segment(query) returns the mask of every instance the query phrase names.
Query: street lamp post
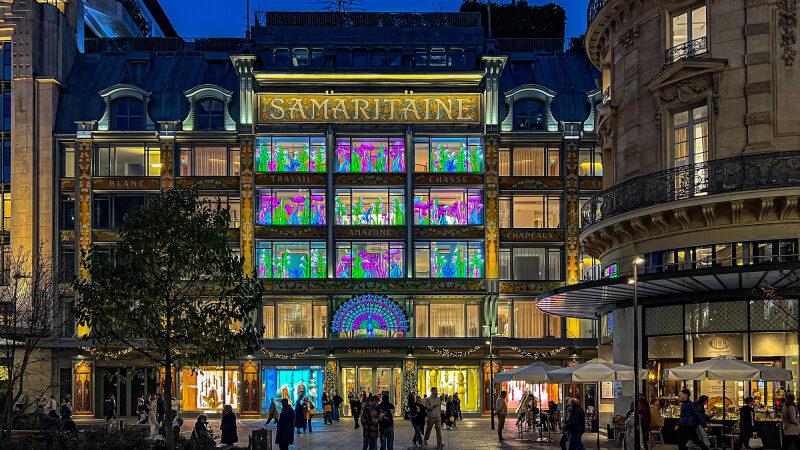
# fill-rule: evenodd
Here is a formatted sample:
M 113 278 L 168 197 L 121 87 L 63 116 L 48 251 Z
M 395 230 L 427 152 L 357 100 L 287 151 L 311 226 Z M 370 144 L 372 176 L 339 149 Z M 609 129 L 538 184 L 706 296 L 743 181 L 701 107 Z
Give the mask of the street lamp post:
M 633 341 L 634 351 L 633 363 L 634 373 L 634 450 L 640 450 L 640 419 L 638 411 L 638 406 L 640 382 L 639 377 L 639 360 L 640 356 L 639 347 L 638 316 L 638 266 L 644 263 L 644 259 L 640 257 L 636 257 L 633 261 L 632 265 L 633 269 L 633 331 L 634 337 Z
M 488 343 L 490 348 L 489 361 L 490 359 L 490 388 L 490 410 L 491 430 L 495 430 L 495 395 L 495 388 L 493 379 L 493 374 L 494 370 L 493 365 L 493 339 L 496 333 L 492 333 L 491 329 L 489 325 L 484 325 L 483 329 L 484 328 L 489 329 L 489 339 Z

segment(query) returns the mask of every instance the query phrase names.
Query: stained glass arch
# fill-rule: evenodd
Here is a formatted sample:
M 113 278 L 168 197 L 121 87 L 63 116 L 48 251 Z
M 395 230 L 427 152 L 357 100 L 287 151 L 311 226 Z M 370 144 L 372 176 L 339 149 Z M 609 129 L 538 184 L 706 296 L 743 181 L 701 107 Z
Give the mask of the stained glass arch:
M 408 319 L 400 305 L 387 297 L 375 294 L 363 294 L 352 297 L 340 305 L 333 317 L 330 328 L 334 332 L 355 332 L 363 329 L 368 337 L 374 337 L 377 330 L 382 330 L 390 332 L 406 332 L 410 329 Z

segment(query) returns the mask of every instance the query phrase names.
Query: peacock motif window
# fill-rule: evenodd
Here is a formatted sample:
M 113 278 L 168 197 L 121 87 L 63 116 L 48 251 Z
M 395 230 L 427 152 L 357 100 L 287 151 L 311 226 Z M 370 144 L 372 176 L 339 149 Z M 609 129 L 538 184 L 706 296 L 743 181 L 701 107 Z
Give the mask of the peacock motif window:
M 256 196 L 258 203 L 256 214 L 256 225 L 326 225 L 325 189 L 295 189 L 259 189 Z
M 384 172 L 405 173 L 405 147 L 404 138 L 339 138 L 336 142 L 336 172 L 366 173 Z
M 336 242 L 336 255 L 337 259 L 335 272 L 336 278 L 351 278 L 355 279 L 372 278 L 401 278 L 405 276 L 404 242 Z
M 256 242 L 256 257 L 258 278 L 276 279 L 311 278 L 327 278 L 327 268 L 326 244 L 322 242 Z
M 415 242 L 415 277 L 422 278 L 484 278 L 485 256 L 483 242 L 461 242 Z
M 480 138 L 414 138 L 415 172 L 446 173 L 479 173 L 484 171 L 484 153 Z
M 414 225 L 482 225 L 484 220 L 483 189 L 446 188 L 438 189 L 414 189 Z
M 325 138 L 321 137 L 257 137 L 255 143 L 255 163 L 257 172 L 315 172 L 320 173 L 326 171 L 326 149 Z
M 335 225 L 405 225 L 405 198 L 403 189 L 387 189 L 373 188 L 357 189 L 344 188 L 336 189 L 335 206 Z

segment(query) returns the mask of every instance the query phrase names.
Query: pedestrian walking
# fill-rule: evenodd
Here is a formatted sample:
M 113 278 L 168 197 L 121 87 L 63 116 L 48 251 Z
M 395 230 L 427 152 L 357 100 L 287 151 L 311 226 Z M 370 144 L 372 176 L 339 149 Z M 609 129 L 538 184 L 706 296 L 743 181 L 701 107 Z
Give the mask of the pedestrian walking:
M 223 413 L 220 426 L 221 434 L 221 438 L 220 442 L 225 445 L 233 446 L 238 440 L 237 427 L 236 418 L 231 406 L 227 404 L 223 406 Z
M 455 426 L 455 409 L 453 401 L 451 396 L 447 395 L 445 397 L 445 418 L 444 422 L 447 430 L 449 430 Z
M 362 410 L 361 415 L 361 423 L 363 430 L 363 450 L 377 450 L 378 441 L 380 436 L 380 417 L 376 408 L 378 403 L 378 399 L 377 396 L 372 396 Z
M 113 393 L 110 393 L 105 400 L 103 406 L 103 411 L 107 425 L 112 419 L 116 421 L 116 401 Z
M 506 418 L 508 411 L 507 402 L 506 404 L 507 391 L 502 391 L 499 397 L 496 401 L 495 408 L 495 414 L 498 420 L 497 429 L 498 438 L 500 442 L 505 440 L 502 433 L 504 428 Z
M 137 407 L 136 412 L 137 410 L 138 419 L 137 424 L 147 424 L 148 420 L 148 409 L 142 397 L 137 398 Z
M 336 423 L 340 421 L 340 412 L 341 406 L 344 400 L 338 393 L 335 393 L 333 397 L 334 406 L 333 413 L 333 419 Z
M 270 405 L 268 411 L 268 418 L 265 424 L 265 427 L 269 425 L 270 421 L 274 420 L 276 424 L 277 425 L 279 418 L 278 412 L 275 403 L 274 398 L 270 398 Z
M 569 442 L 570 434 L 566 429 L 566 424 L 569 419 L 571 415 L 572 407 L 572 397 L 566 397 L 563 402 L 564 408 L 564 414 L 561 426 L 563 434 L 560 440 L 559 445 L 562 450 L 566 450 Z
M 795 397 L 791 394 L 786 394 L 785 401 L 781 414 L 781 421 L 782 421 L 784 437 L 782 443 L 782 449 L 788 449 L 792 444 L 796 448 L 800 449 L 800 421 L 798 418 L 798 411 L 795 402 Z
M 327 393 L 323 393 L 322 399 L 323 411 L 323 424 L 333 424 L 333 417 L 334 403 L 332 397 L 327 396 Z
M 295 426 L 297 429 L 298 433 L 304 433 L 307 426 L 307 420 L 305 416 L 305 406 L 303 401 L 305 397 L 299 397 L 295 405 Z
M 159 392 L 156 396 L 156 409 L 158 426 L 160 427 L 164 425 L 165 411 L 165 402 L 161 394 Z
M 73 412 L 70 395 L 68 394 L 63 397 L 61 404 L 59 412 L 62 420 L 66 419 L 71 418 Z
M 307 397 L 304 398 L 305 406 L 305 416 L 307 423 L 308 433 L 313 433 L 312 424 L 312 419 L 315 414 L 314 403 Z
M 385 393 L 382 396 L 381 402 L 377 407 L 377 411 L 379 415 L 380 435 L 380 446 L 381 450 L 393 450 L 394 434 L 394 418 L 395 406 L 389 402 L 389 394 Z
M 422 402 L 422 398 L 418 396 L 414 397 L 412 393 L 409 396 L 409 419 L 414 430 L 414 436 L 412 439 L 412 444 L 421 448 L 425 445 L 423 435 L 427 417 L 427 412 L 425 406 Z
M 150 436 L 155 437 L 158 431 L 157 410 L 157 406 L 156 401 L 154 395 L 150 395 L 149 398 L 148 423 L 150 427 Z M 206 418 L 206 424 L 207 422 L 207 416 Z
M 350 399 L 350 404 L 351 414 L 354 419 L 355 424 L 354 428 L 359 430 L 359 424 L 362 410 L 363 406 L 360 400 L 354 395 Z
M 702 429 L 707 429 L 707 425 L 705 415 L 698 412 L 695 404 L 689 398 L 691 392 L 687 389 L 682 389 L 680 395 L 681 409 L 678 424 L 675 429 L 678 433 L 677 441 L 679 450 L 688 450 L 687 442 L 692 441 L 703 450 L 708 450 L 708 448 L 698 431 Z
M 582 443 L 582 436 L 585 431 L 585 413 L 581 407 L 580 402 L 576 399 L 572 399 L 572 407 L 569 420 L 565 423 L 564 430 L 569 432 L 569 450 L 584 450 L 584 447 Z
M 48 398 L 45 405 L 44 411 L 47 415 L 48 414 L 52 411 L 54 411 L 58 414 L 59 404 L 58 402 L 51 393 Z
M 463 419 L 461 409 L 461 401 L 459 397 L 459 394 L 457 392 L 453 394 L 453 401 L 455 408 L 455 413 L 457 420 L 462 421 Z
M 438 395 L 438 391 L 435 387 L 431 389 L 431 394 L 428 398 L 425 406 L 427 414 L 427 425 L 424 440 L 426 446 L 432 430 L 435 428 L 437 440 L 437 447 L 444 447 L 441 435 L 441 400 Z
M 749 440 L 758 436 L 755 430 L 755 412 L 753 406 L 754 401 L 753 397 L 746 397 L 744 400 L 744 406 L 740 408 L 740 430 L 739 437 L 733 446 L 733 450 L 741 450 L 742 447 L 749 448 Z
M 294 444 L 295 411 L 289 404 L 288 399 L 284 398 L 282 400 L 282 409 L 277 423 L 276 436 L 275 442 L 278 446 L 280 450 L 288 450 L 290 445 Z

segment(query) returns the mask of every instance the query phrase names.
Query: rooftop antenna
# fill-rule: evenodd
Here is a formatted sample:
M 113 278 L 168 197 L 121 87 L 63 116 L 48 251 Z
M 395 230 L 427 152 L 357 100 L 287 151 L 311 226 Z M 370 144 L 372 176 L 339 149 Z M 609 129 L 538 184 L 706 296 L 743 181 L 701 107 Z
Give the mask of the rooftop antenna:
M 488 18 L 488 39 L 492 39 L 492 30 L 491 9 L 492 3 L 491 0 L 487 2 Z
M 250 20 L 249 22 L 250 16 L 250 0 L 246 0 L 246 31 L 245 38 L 250 38 Z

